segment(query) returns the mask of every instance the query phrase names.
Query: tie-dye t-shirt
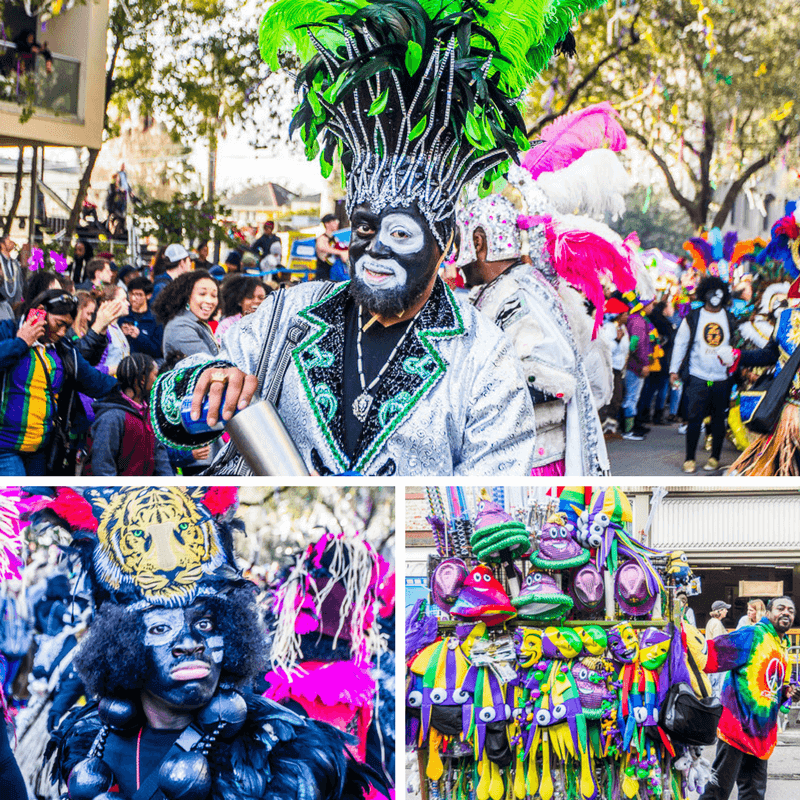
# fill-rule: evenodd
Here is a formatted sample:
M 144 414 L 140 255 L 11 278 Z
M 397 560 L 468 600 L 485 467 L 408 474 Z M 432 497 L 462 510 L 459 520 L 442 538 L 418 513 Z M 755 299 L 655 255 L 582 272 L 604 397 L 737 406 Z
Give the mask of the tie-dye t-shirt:
M 777 716 L 784 697 L 784 685 L 788 682 L 787 665 L 788 639 L 779 635 L 768 618 L 764 617 L 758 624 L 746 627 L 708 641 L 708 661 L 705 667 L 706 672 L 730 671 L 724 681 L 721 697 L 723 709 L 718 732 L 719 738 L 738 749 L 762 759 L 769 759 L 775 746 L 777 737 Z

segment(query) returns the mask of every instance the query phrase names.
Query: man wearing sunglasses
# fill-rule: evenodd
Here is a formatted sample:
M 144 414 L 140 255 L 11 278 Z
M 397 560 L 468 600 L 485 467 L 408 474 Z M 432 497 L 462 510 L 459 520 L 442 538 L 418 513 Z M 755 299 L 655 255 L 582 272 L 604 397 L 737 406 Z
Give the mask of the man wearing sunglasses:
M 104 397 L 117 385 L 115 379 L 93 368 L 80 354 L 66 334 L 75 319 L 78 299 L 60 289 L 52 289 L 41 293 L 24 307 L 20 319 L 0 321 L 0 476 L 64 474 L 64 455 L 56 446 L 60 441 L 68 449 L 64 434 L 88 429 L 88 420 L 82 424 L 76 419 L 84 414 L 78 391 L 94 398 Z

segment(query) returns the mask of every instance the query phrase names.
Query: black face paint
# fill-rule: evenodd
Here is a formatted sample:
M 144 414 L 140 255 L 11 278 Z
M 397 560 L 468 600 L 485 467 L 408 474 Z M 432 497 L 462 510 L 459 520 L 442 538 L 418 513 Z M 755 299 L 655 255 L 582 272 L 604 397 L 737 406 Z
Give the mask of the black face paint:
M 388 207 L 379 214 L 371 213 L 369 203 L 356 207 L 351 219 L 352 229 L 349 251 L 351 280 L 350 295 L 370 312 L 387 316 L 400 314 L 416 302 L 427 287 L 437 268 L 441 253 L 427 222 L 414 207 Z
M 175 608 L 154 608 L 143 613 L 148 672 L 144 690 L 171 708 L 190 710 L 202 707 L 210 701 L 218 686 L 224 650 L 224 641 L 216 630 L 215 620 L 206 601 L 198 600 L 189 607 Z

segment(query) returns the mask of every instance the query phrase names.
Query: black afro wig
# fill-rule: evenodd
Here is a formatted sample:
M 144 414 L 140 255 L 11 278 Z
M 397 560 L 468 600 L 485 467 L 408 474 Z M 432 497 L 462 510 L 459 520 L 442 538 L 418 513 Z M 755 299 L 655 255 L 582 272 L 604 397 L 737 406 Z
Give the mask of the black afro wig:
M 697 300 L 701 301 L 705 304 L 707 296 L 720 289 L 723 291 L 723 296 L 722 307 L 727 307 L 731 300 L 731 293 L 728 284 L 719 277 L 712 275 L 705 275 L 700 282 L 696 290 L 695 296 Z
M 124 606 L 106 602 L 91 625 L 74 658 L 75 667 L 92 696 L 124 698 L 143 689 L 147 675 L 143 612 L 131 612 Z M 266 672 L 268 660 L 267 636 L 256 603 L 253 587 L 240 587 L 227 593 L 205 598 L 213 611 L 217 627 L 225 642 L 221 682 L 249 688 L 255 677 Z

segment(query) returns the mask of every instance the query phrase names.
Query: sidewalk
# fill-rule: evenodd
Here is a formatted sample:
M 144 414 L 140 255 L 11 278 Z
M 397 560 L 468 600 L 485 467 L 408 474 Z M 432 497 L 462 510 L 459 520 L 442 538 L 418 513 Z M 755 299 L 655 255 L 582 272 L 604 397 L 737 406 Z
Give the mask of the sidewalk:
M 769 762 L 767 791 L 765 800 L 800 800 L 800 728 L 793 727 L 778 735 L 778 744 Z M 715 746 L 705 748 L 704 755 L 713 763 L 715 752 Z M 738 792 L 735 788 L 728 800 L 738 800 Z
M 663 426 L 651 425 L 651 430 L 643 441 L 630 441 L 620 438 L 606 440 L 611 466 L 611 475 L 620 477 L 659 476 L 684 476 L 682 466 L 685 459 L 685 437 L 678 433 L 678 423 Z M 696 455 L 697 471 L 693 475 L 684 475 L 689 481 L 694 477 L 709 477 L 722 476 L 726 470 L 738 456 L 738 450 L 726 439 L 724 443 L 720 462 L 723 468 L 715 472 L 707 472 L 702 469 L 711 454 L 703 449 L 704 441 L 701 435 Z M 799 796 L 790 800 L 800 800 Z

